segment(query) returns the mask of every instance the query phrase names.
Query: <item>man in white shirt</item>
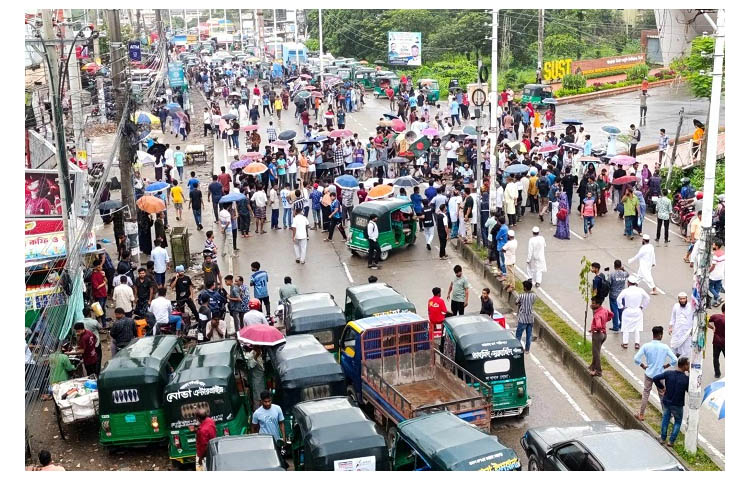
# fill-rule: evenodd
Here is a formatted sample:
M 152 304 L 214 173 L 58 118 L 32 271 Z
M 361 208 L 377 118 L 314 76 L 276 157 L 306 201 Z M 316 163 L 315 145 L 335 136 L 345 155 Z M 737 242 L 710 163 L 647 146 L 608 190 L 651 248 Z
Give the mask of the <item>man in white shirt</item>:
M 461 195 L 457 193 L 452 196 L 448 202 L 449 218 L 451 222 L 451 239 L 455 238 L 458 234 L 459 220 L 459 210 L 461 203 Z
M 115 308 L 121 308 L 126 312 L 126 316 L 130 317 L 134 308 L 135 302 L 135 298 L 132 287 L 128 285 L 128 277 L 124 275 L 119 276 L 120 284 L 113 289 L 113 299 L 115 304 Z
M 154 269 L 155 279 L 158 286 L 164 286 L 165 284 L 166 271 L 168 267 L 170 259 L 167 250 L 162 245 L 160 240 L 155 240 L 156 247 L 152 250 L 150 259 L 154 262 Z
M 299 209 L 295 209 L 295 215 L 291 225 L 292 233 L 292 238 L 294 246 L 294 250 L 297 263 L 305 264 L 308 236 L 309 220 L 302 214 L 302 210 L 298 208 Z
M 152 300 L 150 305 L 149 310 L 154 316 L 156 320 L 153 330 L 153 334 L 156 335 L 159 328 L 159 324 L 166 324 L 170 323 L 169 316 L 172 308 L 171 301 L 166 298 L 166 287 L 160 286 L 157 292 L 157 297 Z
M 447 165 L 455 167 L 457 160 L 457 150 L 459 146 L 458 142 L 456 142 L 456 137 L 453 135 L 451 135 L 450 139 L 445 145 L 444 149 L 446 150 Z
M 518 243 L 516 239 L 514 230 L 510 230 L 507 232 L 508 240 L 502 248 L 503 250 L 506 269 L 507 273 L 505 282 L 506 284 L 505 290 L 509 292 L 515 290 L 515 274 L 516 252 Z
M 268 197 L 268 201 L 272 210 L 271 225 L 271 230 L 277 229 L 281 229 L 278 226 L 278 222 L 280 202 L 278 191 L 278 186 L 274 184 L 269 191 Z
M 208 132 L 212 131 L 211 122 L 212 124 L 212 116 L 207 107 L 205 108 L 204 109 L 203 117 L 204 131 L 204 136 L 208 136 L 207 135 Z
M 251 197 L 251 202 L 255 202 L 255 214 L 256 228 L 255 233 L 265 233 L 264 226 L 266 215 L 266 205 L 268 200 L 266 194 L 262 189 L 258 189 Z
M 368 267 L 372 269 L 376 269 L 378 268 L 377 264 L 380 258 L 381 252 L 378 241 L 379 231 L 377 224 L 377 215 L 371 213 L 367 227 L 368 249 Z
M 528 240 L 527 270 L 528 276 L 535 284 L 537 288 L 541 285 L 543 272 L 546 272 L 546 265 L 545 250 L 546 244 L 545 240 L 540 234 L 540 230 L 538 226 L 534 226 L 532 229 L 532 237 Z
M 244 314 L 243 319 L 243 328 L 252 325 L 258 324 L 263 325 L 267 324 L 266 318 L 264 314 L 260 311 L 252 309 Z
M 221 239 L 221 256 L 225 257 L 228 250 L 232 249 L 230 242 L 232 241 L 231 228 L 231 215 L 227 208 L 227 204 L 221 204 L 221 210 L 219 213 L 219 228 L 222 236 Z

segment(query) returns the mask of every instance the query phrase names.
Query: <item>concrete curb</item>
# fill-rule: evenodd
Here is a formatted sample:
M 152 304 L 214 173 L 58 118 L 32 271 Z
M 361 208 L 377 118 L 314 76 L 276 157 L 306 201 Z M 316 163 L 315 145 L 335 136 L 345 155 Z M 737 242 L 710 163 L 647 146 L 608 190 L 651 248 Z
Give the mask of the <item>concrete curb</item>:
M 649 153 L 658 150 L 659 146 L 658 143 L 640 147 L 636 149 L 636 155 L 641 155 Z M 692 138 L 692 134 L 681 136 L 678 140 L 678 145 L 689 142 Z M 725 127 L 720 125 L 719 129 L 719 133 L 725 133 Z M 669 143 L 670 147 L 675 145 L 675 140 L 670 138 Z M 624 150 L 619 154 L 629 154 L 629 150 Z M 724 153 L 718 154 L 718 158 L 724 157 Z
M 629 86 L 616 88 L 583 94 L 564 97 L 556 99 L 558 100 L 557 105 L 580 102 L 625 93 L 641 90 L 641 85 L 639 84 Z M 649 83 L 649 88 L 661 86 L 668 84 L 674 81 L 674 79 L 668 79 L 664 80 L 660 80 Z
M 620 425 L 627 429 L 639 429 L 646 432 L 659 442 L 661 436 L 650 425 L 635 418 L 631 407 L 600 377 L 592 377 L 589 373 L 587 365 L 543 319 L 540 315 L 534 312 L 534 323 L 533 330 L 537 342 L 542 342 L 547 350 L 559 359 L 561 364 L 565 365 L 568 371 L 582 387 L 589 391 L 593 398 L 599 402 Z M 454 240 L 451 245 L 482 277 L 495 292 L 503 292 L 503 286 L 493 273 L 491 266 L 486 264 L 478 254 L 460 240 Z M 498 293 L 498 297 L 502 298 L 505 307 L 514 308 L 518 293 L 514 291 L 506 295 Z M 685 464 L 679 456 L 673 455 L 685 468 L 689 470 L 689 466 Z

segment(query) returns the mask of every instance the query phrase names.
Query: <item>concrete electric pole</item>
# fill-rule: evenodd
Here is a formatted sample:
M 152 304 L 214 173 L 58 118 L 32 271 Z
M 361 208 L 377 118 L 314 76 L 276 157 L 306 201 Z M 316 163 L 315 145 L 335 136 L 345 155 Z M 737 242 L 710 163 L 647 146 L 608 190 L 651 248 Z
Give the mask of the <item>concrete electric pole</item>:
M 295 48 L 296 54 L 296 58 L 297 72 L 299 75 L 300 69 L 299 46 L 298 43 L 298 29 L 297 14 L 297 10 L 295 10 L 294 35 Z
M 707 156 L 704 174 L 704 199 L 701 224 L 702 232 L 696 247 L 699 247 L 696 280 L 699 305 L 697 305 L 693 323 L 688 398 L 687 432 L 685 439 L 685 449 L 692 454 L 696 454 L 699 422 L 702 399 L 702 370 L 706 337 L 706 316 L 705 307 L 707 299 L 708 273 L 711 262 L 711 246 L 708 241 L 713 237 L 712 225 L 715 185 L 716 162 L 723 75 L 725 10 L 720 8 L 717 14 L 711 96 L 707 142 Z
M 544 29 L 544 9 L 539 9 L 538 20 L 538 53 L 537 66 L 537 82 L 541 84 L 541 77 L 543 58 Z
M 496 202 L 497 157 L 496 150 L 498 133 L 497 118 L 498 100 L 497 96 L 498 54 L 498 9 L 492 9 L 492 37 L 491 70 L 489 98 L 490 106 L 490 152 L 489 201 L 490 215 L 493 215 L 497 207 Z
M 273 12 L 273 24 L 274 48 L 273 57 L 275 61 L 277 57 L 277 55 L 278 35 L 277 28 L 277 17 L 276 10 L 274 7 Z
M 323 30 L 322 9 L 319 9 L 318 13 L 319 23 L 319 66 L 320 70 L 319 72 L 320 76 L 319 81 L 319 86 L 323 89 L 323 70 L 324 72 L 323 59 L 324 52 L 323 45 Z
M 73 121 L 73 136 L 75 144 L 76 156 L 78 156 L 80 152 L 85 151 L 84 120 L 82 102 L 82 90 L 80 70 L 75 52 L 75 47 L 71 46 L 70 49 L 67 45 L 63 48 L 66 54 L 70 51 L 67 68 L 69 89 L 68 94 L 70 98 L 71 109 Z M 77 32 L 72 24 L 73 19 L 71 9 L 65 10 L 65 16 L 71 24 L 65 26 L 65 38 L 71 42 L 75 42 L 77 37 Z
M 669 185 L 670 180 L 676 157 L 678 142 L 679 138 L 684 117 L 684 107 L 681 107 L 679 114 L 679 118 L 676 133 L 674 139 L 673 149 L 671 153 L 671 157 L 669 163 L 668 173 L 665 185 Z

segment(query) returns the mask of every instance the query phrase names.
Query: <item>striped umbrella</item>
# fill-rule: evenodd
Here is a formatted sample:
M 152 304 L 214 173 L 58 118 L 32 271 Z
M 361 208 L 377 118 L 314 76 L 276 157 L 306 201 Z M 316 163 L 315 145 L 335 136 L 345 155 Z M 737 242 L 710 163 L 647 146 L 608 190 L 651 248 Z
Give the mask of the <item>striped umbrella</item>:
M 712 411 L 720 420 L 725 418 L 725 396 L 726 392 L 725 383 L 725 379 L 722 379 L 707 386 L 704 392 L 702 403 L 702 405 Z

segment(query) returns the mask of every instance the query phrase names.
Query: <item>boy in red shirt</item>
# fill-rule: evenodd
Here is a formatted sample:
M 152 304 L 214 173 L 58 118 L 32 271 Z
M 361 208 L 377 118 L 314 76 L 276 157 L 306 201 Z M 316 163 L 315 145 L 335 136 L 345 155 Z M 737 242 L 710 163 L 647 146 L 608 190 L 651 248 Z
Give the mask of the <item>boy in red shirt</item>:
M 98 355 L 96 351 L 96 338 L 93 333 L 85 329 L 84 325 L 81 321 L 75 324 L 74 329 L 78 337 L 78 342 L 75 354 L 81 354 L 87 375 L 94 374 L 98 376 L 99 372 L 98 367 Z
M 106 327 L 106 302 L 108 294 L 108 283 L 106 275 L 103 271 L 103 262 L 99 262 L 94 267 L 91 277 L 92 291 L 94 299 L 100 304 L 103 314 L 103 315 L 99 317 L 102 327 Z
M 444 300 L 441 297 L 441 289 L 437 287 L 432 288 L 433 297 L 428 300 L 428 317 L 430 324 L 430 339 L 438 339 L 442 336 L 444 319 L 448 313 Z

